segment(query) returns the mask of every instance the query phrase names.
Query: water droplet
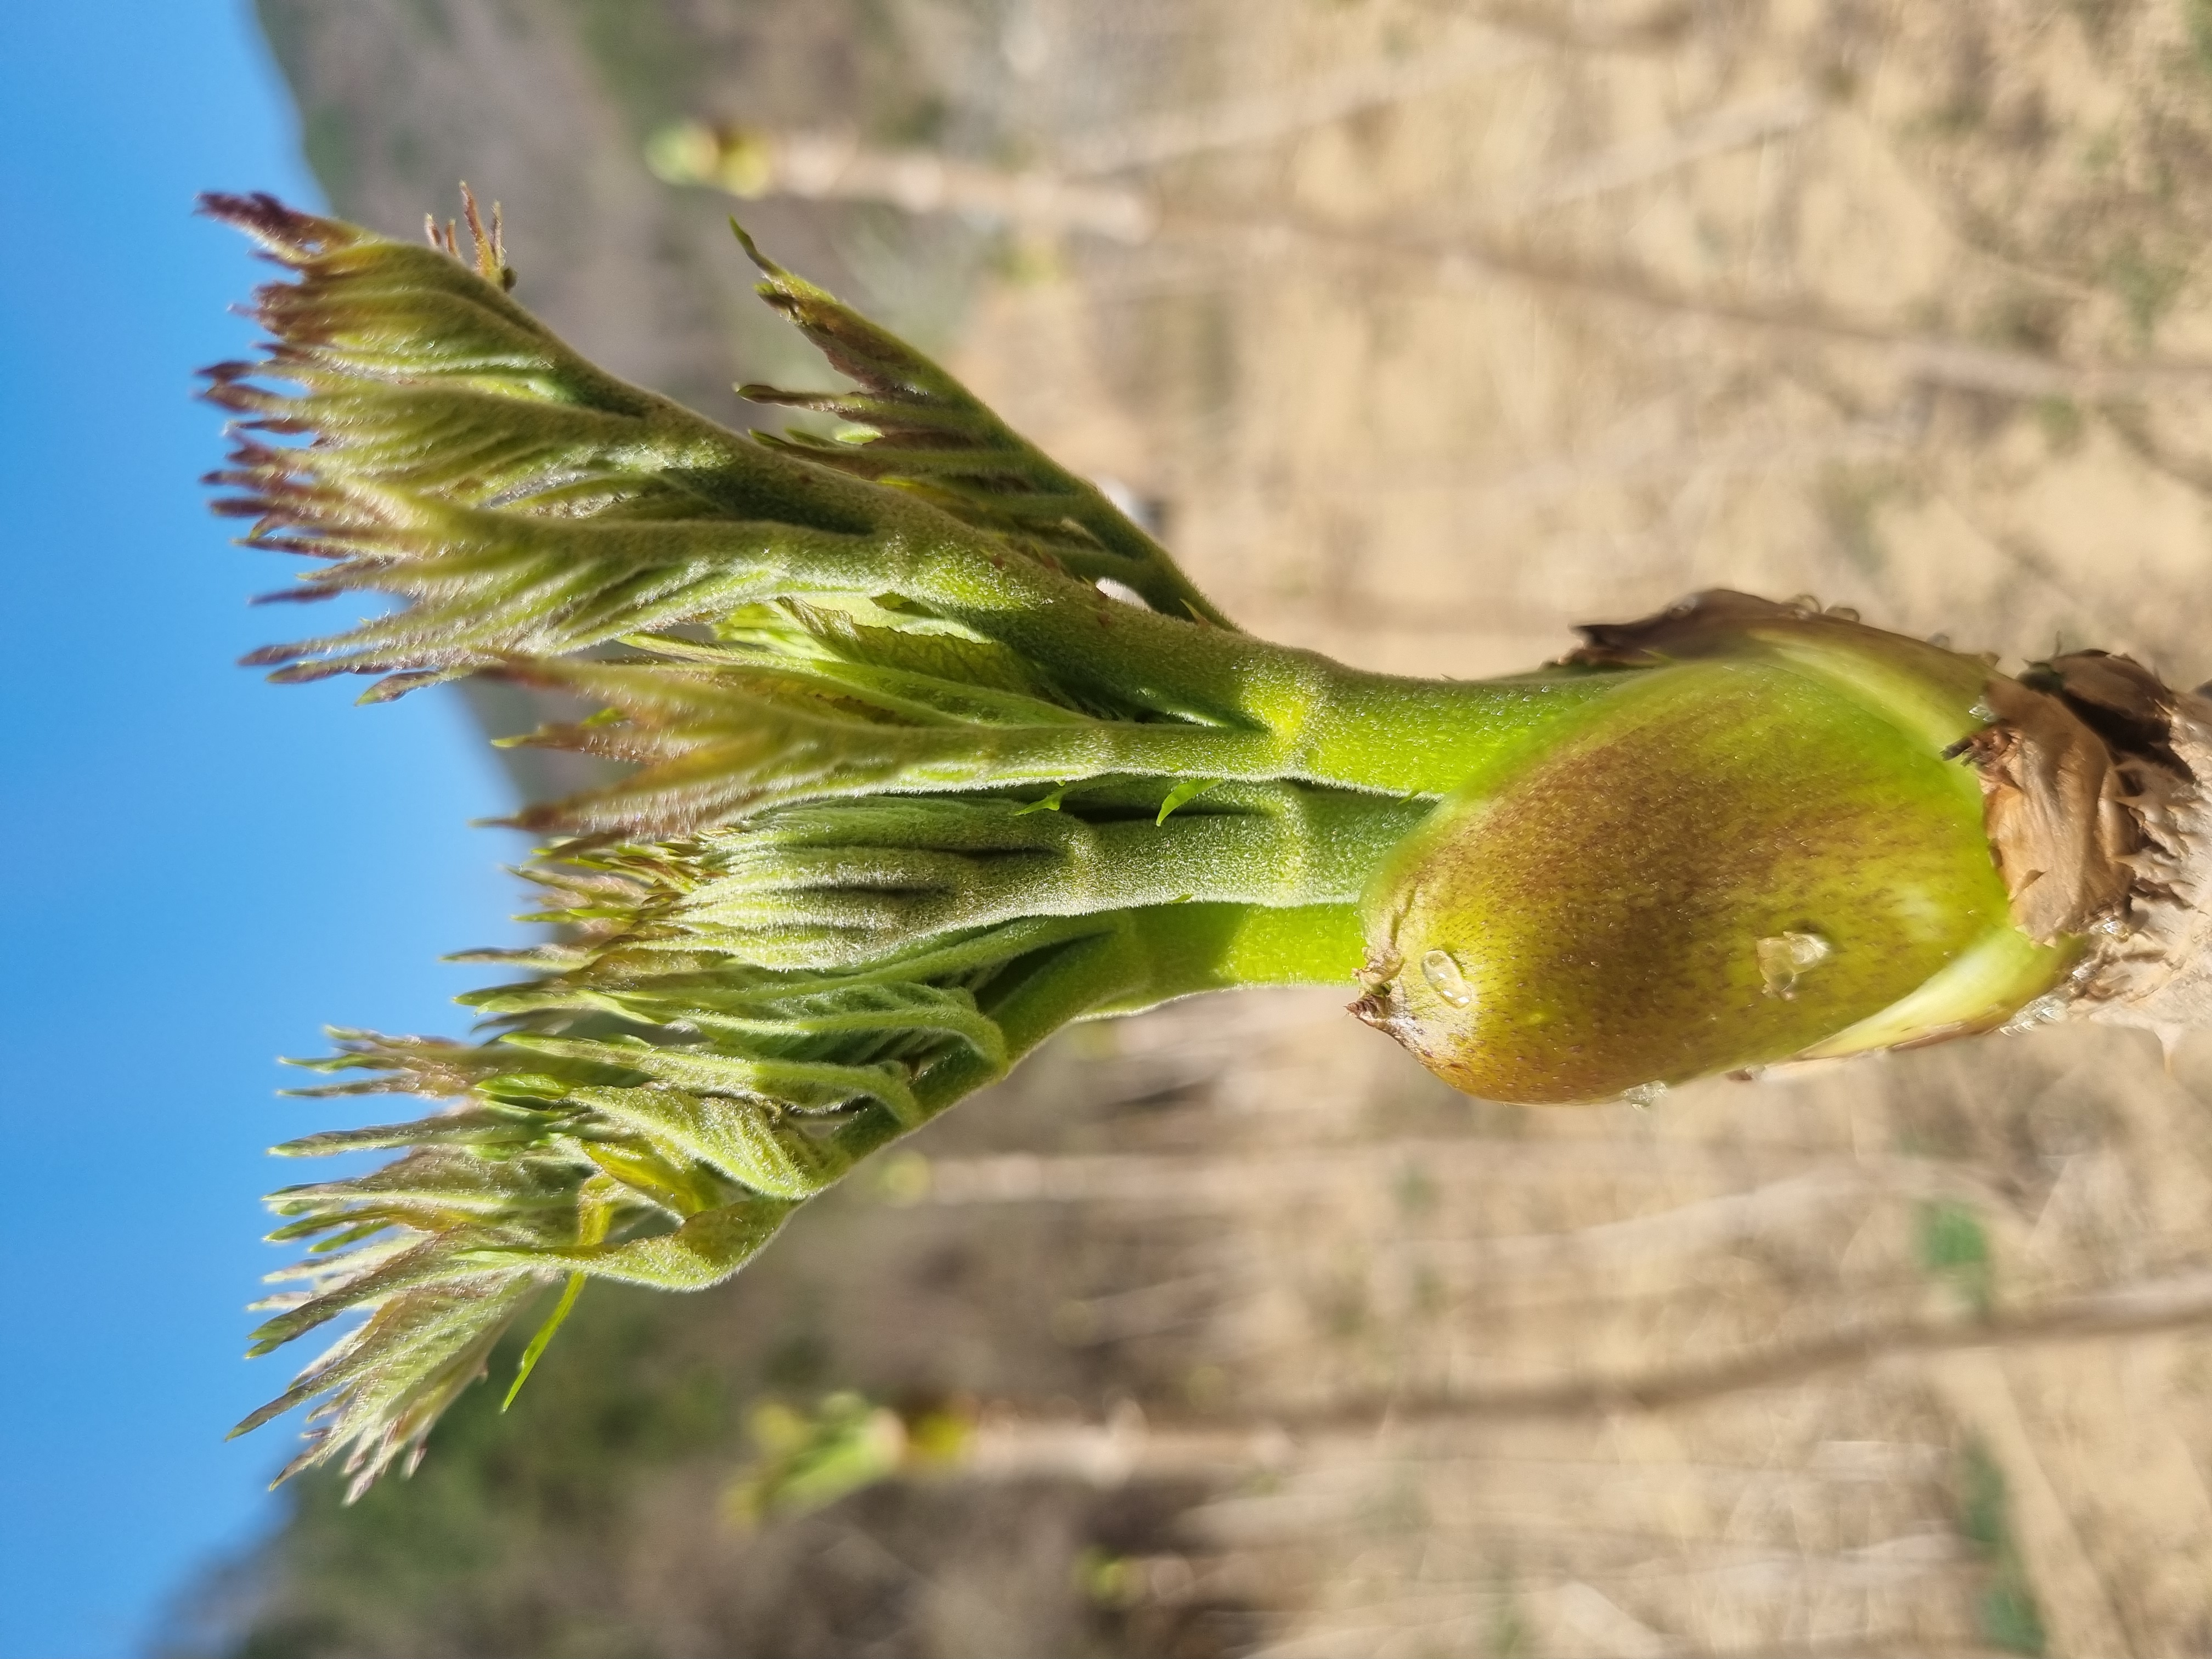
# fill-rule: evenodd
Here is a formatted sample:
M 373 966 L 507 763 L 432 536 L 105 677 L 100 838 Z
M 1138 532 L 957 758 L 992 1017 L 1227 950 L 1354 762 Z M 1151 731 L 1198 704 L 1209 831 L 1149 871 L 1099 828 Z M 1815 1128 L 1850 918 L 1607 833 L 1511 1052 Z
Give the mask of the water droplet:
M 1632 1086 L 1623 1092 L 1620 1099 L 1639 1111 L 1648 1111 L 1662 1098 L 1667 1091 L 1667 1085 L 1654 1081 Z
M 1794 997 L 1798 979 L 1802 973 L 1825 961 L 1832 953 L 1832 946 L 1825 938 L 1812 932 L 1788 932 L 1758 939 L 1753 949 L 1767 995 L 1789 999 Z
M 1443 1000 L 1455 1007 L 1467 1007 L 1474 1002 L 1474 994 L 1455 960 L 1449 951 L 1439 948 L 1431 950 L 1423 957 L 1421 965 L 1424 978 Z
M 1971 717 L 1984 723 L 1993 721 L 1996 716 L 1993 708 L 1985 701 L 1978 700 L 1970 707 L 1968 712 Z
M 1796 617 L 1807 617 L 1820 615 L 1822 607 L 1817 596 L 1808 593 L 1801 593 L 1792 597 L 1785 603 L 1785 609 Z
M 1860 612 L 1854 607 L 1844 605 L 1834 605 L 1827 608 L 1825 614 L 1831 618 L 1854 623 L 1860 621 Z
M 1940 632 L 1928 635 L 1928 643 L 1936 647 L 1948 649 L 1952 643 L 1952 636 L 1946 633 Z

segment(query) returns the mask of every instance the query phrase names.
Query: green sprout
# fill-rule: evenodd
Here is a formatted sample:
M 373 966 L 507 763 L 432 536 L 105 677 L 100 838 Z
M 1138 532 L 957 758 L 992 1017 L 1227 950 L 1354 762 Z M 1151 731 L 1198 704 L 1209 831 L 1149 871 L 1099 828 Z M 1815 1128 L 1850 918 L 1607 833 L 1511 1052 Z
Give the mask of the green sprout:
M 735 1273 L 807 1200 L 1074 1023 L 1246 985 L 1328 984 L 1450 1083 L 1511 1103 L 1638 1101 L 1696 1076 L 1861 1053 L 2076 1012 L 2162 1027 L 2199 1023 L 2194 819 L 2212 708 L 2118 657 L 2077 653 L 2021 677 L 1815 605 L 1706 592 L 1644 623 L 1587 628 L 1583 647 L 1533 673 L 1469 683 L 1369 673 L 1243 633 L 1101 491 L 1029 446 L 935 364 L 757 252 L 763 295 L 822 350 L 848 390 L 743 394 L 840 422 L 837 437 L 732 431 L 597 370 L 514 303 L 495 217 L 412 246 L 258 197 L 206 199 L 289 273 L 258 293 L 267 356 L 210 369 L 210 398 L 237 417 L 220 510 L 254 520 L 245 543 L 315 558 L 293 599 L 373 591 L 403 603 L 349 629 L 255 653 L 280 682 L 372 675 L 367 702 L 471 674 L 573 696 L 599 711 L 522 740 L 627 764 L 605 787 L 523 811 L 555 943 L 475 956 L 519 976 L 462 999 L 490 1023 L 476 1042 L 341 1031 L 318 1096 L 413 1095 L 447 1103 L 413 1121 L 309 1135 L 279 1153 L 398 1151 L 377 1172 L 279 1191 L 277 1239 L 308 1242 L 254 1342 L 264 1353 L 353 1311 L 364 1316 L 241 1430 L 312 1401 L 302 1468 L 342 1455 L 357 1491 L 422 1444 L 506 1328 L 550 1290 L 562 1292 L 527 1364 L 589 1278 L 695 1290 Z
M 723 1495 L 724 1516 L 741 1528 L 814 1512 L 851 1493 L 902 1473 L 956 1467 L 967 1454 L 975 1428 L 970 1416 L 956 1406 L 936 1402 L 902 1412 L 875 1403 L 853 1391 L 838 1391 L 822 1398 L 810 1413 L 772 1400 L 754 1408 L 749 1425 L 758 1456 Z

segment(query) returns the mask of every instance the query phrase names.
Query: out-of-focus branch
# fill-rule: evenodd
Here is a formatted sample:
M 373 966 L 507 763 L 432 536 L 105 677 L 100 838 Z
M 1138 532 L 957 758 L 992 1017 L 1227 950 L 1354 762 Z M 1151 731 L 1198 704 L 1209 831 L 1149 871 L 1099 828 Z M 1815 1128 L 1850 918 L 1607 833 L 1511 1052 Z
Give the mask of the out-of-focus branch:
M 1124 186 L 1090 182 L 1043 170 L 1010 170 L 970 162 L 924 149 L 887 150 L 866 147 L 853 134 L 828 131 L 781 132 L 693 122 L 664 130 L 647 146 L 647 162 L 657 176 L 672 184 L 714 185 L 748 200 L 777 194 L 811 199 L 888 204 L 912 214 L 947 213 L 994 221 L 1030 231 L 1089 233 L 1127 244 L 1146 241 L 1157 228 L 1158 213 L 1146 193 Z
M 1157 167 L 1187 157 L 1280 140 L 1376 108 L 1443 90 L 1468 79 L 1519 67 L 1553 49 L 1549 42 L 1496 27 L 1482 25 L 1461 30 L 1431 50 L 1356 64 L 1291 85 L 1117 125 L 1072 141 L 1052 167 L 1007 168 L 955 158 L 926 149 L 873 149 L 849 131 L 778 131 L 744 125 L 690 122 L 665 129 L 647 143 L 647 165 L 667 183 L 716 186 L 747 200 L 769 196 L 886 204 L 912 213 L 953 213 L 1045 232 L 1078 230 L 1132 244 L 1148 240 L 1158 227 L 1159 213 L 1149 193 L 1132 186 L 1094 182 L 1107 175 Z

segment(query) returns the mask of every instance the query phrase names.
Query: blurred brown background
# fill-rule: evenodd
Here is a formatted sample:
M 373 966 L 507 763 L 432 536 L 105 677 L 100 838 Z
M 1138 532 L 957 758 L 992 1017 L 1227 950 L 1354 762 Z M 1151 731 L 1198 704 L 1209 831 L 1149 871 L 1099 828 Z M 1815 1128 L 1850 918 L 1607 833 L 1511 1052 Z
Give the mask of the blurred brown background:
M 286 1528 L 179 1613 L 177 1650 L 244 1655 L 1270 1655 L 2195 1654 L 2212 1650 L 2212 1048 L 2063 1028 L 1600 1110 L 1522 1111 L 1451 1096 L 1323 994 L 1214 999 L 1078 1033 L 806 1213 L 736 1283 L 681 1301 L 594 1291 L 508 1416 L 479 1389 L 416 1477 L 343 1511 L 328 1485 L 303 1487 Z M 1918 5 L 1878 0 L 260 0 L 313 164 L 341 213 L 405 234 L 463 179 L 505 205 L 520 297 L 602 362 L 738 423 L 732 380 L 818 379 L 796 338 L 756 302 L 723 220 L 734 208 L 771 252 L 933 349 L 1060 459 L 1126 487 L 1206 590 L 1252 629 L 1382 669 L 1476 677 L 1555 655 L 1572 620 L 1630 617 L 1711 584 L 1856 605 L 1871 621 L 2021 658 L 2087 643 L 2128 650 L 2185 682 L 2211 671 L 2212 303 L 2199 258 L 2212 209 L 2212 6 L 2202 0 Z

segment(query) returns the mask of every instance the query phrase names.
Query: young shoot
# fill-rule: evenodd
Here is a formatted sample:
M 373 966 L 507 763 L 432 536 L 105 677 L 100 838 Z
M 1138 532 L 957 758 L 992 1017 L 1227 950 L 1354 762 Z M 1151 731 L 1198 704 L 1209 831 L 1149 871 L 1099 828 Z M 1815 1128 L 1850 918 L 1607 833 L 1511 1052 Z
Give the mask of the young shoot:
M 276 1238 L 307 1243 L 254 1341 L 263 1353 L 351 1314 L 353 1325 L 241 1431 L 313 1401 L 300 1468 L 339 1457 L 360 1488 L 420 1455 L 431 1425 L 526 1310 L 550 1310 L 526 1367 L 590 1278 L 690 1290 L 723 1280 L 852 1166 L 991 1082 L 1061 1026 L 1248 985 L 1338 985 L 1356 1012 L 1462 1090 L 1520 1103 L 1648 1102 L 1685 1080 L 2083 1015 L 2172 1030 L 2206 1020 L 2202 781 L 2212 774 L 2212 705 L 2118 656 L 2075 653 L 2019 674 L 1819 608 L 1708 592 L 1644 623 L 1583 628 L 1582 646 L 1531 673 L 1472 683 L 1371 674 L 1243 633 L 1099 490 L 1024 441 L 934 363 L 754 251 L 763 295 L 820 349 L 848 390 L 744 394 L 841 422 L 840 437 L 732 431 L 597 370 L 518 306 L 495 228 L 412 246 L 261 198 L 205 198 L 287 271 L 257 296 L 267 355 L 210 368 L 208 396 L 236 417 L 218 510 L 252 520 L 246 544 L 310 556 L 296 599 L 374 590 L 403 603 L 355 626 L 254 654 L 282 682 L 363 674 L 369 702 L 472 674 L 569 694 L 599 711 L 524 740 L 626 763 L 617 782 L 518 815 L 545 843 L 532 868 L 554 943 L 475 956 L 513 977 L 462 999 L 490 1023 L 479 1042 L 339 1032 L 318 1097 L 410 1095 L 438 1103 L 412 1121 L 308 1135 L 278 1152 L 396 1152 L 374 1174 L 283 1188 Z

